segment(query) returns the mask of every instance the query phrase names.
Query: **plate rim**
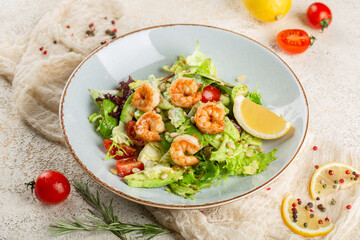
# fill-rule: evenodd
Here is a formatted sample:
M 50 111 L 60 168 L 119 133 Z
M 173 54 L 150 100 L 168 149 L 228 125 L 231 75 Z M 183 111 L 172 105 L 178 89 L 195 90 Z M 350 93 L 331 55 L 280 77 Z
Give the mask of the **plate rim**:
M 194 209 L 214 207 L 233 202 L 246 196 L 248 196 L 263 188 L 272 182 L 284 172 L 293 161 L 302 147 L 307 135 L 309 124 L 309 107 L 307 98 L 304 89 L 295 73 L 285 61 L 278 55 L 274 51 L 255 40 L 243 34 L 230 30 L 214 26 L 201 24 L 180 23 L 178 24 L 169 24 L 157 25 L 140 29 L 124 34 L 97 48 L 81 61 L 81 62 L 74 70 L 68 79 L 62 92 L 59 109 L 59 116 L 60 124 L 67 148 L 68 148 L 77 162 L 88 175 L 96 182 L 110 191 L 126 199 L 143 205 L 166 209 Z M 307 111 L 306 122 L 306 126 L 304 136 L 297 150 L 291 160 L 273 177 L 261 185 L 247 192 L 228 199 L 223 200 L 210 203 L 191 205 L 177 205 L 158 203 L 137 198 L 115 189 L 115 188 L 102 181 L 89 170 L 76 154 L 75 151 L 69 141 L 65 128 L 63 108 L 67 90 L 72 80 L 77 72 L 87 60 L 88 60 L 95 54 L 102 49 L 108 46 L 117 40 L 136 33 L 148 30 L 167 27 L 172 27 L 175 26 L 192 26 L 209 28 L 223 31 L 238 35 L 251 41 L 259 45 L 273 54 L 291 71 L 299 85 L 304 97 Z

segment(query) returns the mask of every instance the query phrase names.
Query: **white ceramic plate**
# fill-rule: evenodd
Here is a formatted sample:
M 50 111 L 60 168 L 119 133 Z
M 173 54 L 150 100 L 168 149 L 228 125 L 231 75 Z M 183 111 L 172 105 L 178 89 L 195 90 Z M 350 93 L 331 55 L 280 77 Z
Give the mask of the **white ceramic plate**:
M 212 207 L 233 201 L 256 191 L 275 179 L 292 161 L 303 143 L 308 128 L 308 106 L 304 91 L 298 79 L 286 63 L 270 50 L 248 37 L 226 30 L 207 26 L 195 25 L 164 25 L 140 30 L 121 37 L 95 50 L 78 66 L 69 79 L 63 92 L 60 107 L 60 121 L 67 145 L 75 158 L 85 171 L 95 180 L 103 186 L 117 194 L 132 201 L 147 205 L 164 208 L 183 209 Z M 248 84 L 251 91 L 258 87 L 261 94 L 264 106 L 279 114 L 292 123 L 294 129 L 293 136 L 284 142 L 284 138 L 270 141 L 262 141 L 265 153 L 276 147 L 278 151 L 276 155 L 278 159 L 272 162 L 265 171 L 257 175 L 244 177 L 240 176 L 229 177 L 228 181 L 202 190 L 195 195 L 195 200 L 187 199 L 169 193 L 163 188 L 156 188 L 150 189 L 129 187 L 118 177 L 110 173 L 109 169 L 114 166 L 115 161 L 111 160 L 104 161 L 105 153 L 102 137 L 94 129 L 88 118 L 92 113 L 98 111 L 87 89 L 113 89 L 117 87 L 119 81 L 127 80 L 129 75 L 138 79 L 146 79 L 151 73 L 158 77 L 167 75 L 162 69 L 162 65 L 171 65 L 181 55 L 188 56 L 194 51 L 197 40 L 200 44 L 200 51 L 213 59 L 217 67 L 219 76 L 226 81 L 235 83 L 237 77 L 245 75 L 246 79 L 244 83 Z

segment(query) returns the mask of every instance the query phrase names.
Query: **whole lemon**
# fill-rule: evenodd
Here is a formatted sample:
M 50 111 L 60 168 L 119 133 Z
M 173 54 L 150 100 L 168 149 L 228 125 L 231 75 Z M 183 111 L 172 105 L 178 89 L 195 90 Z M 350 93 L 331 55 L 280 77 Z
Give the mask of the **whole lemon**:
M 290 9 L 291 5 L 291 0 L 242 0 L 242 1 L 244 5 L 251 14 L 257 19 L 261 21 L 268 22 L 276 21 L 279 20 L 285 16 Z

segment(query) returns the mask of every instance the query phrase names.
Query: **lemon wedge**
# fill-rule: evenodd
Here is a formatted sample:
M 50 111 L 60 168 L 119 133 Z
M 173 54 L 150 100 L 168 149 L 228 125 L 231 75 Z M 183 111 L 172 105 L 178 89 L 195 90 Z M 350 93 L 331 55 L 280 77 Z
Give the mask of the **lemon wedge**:
M 240 126 L 247 132 L 256 137 L 264 139 L 273 139 L 280 138 L 288 132 L 291 127 L 291 123 L 280 117 L 271 111 L 262 106 L 257 104 L 253 102 L 241 95 L 239 95 L 234 98 L 233 112 L 236 119 Z
M 313 199 L 319 198 L 326 195 L 330 194 L 338 190 L 345 189 L 349 188 L 356 184 L 360 184 L 360 171 L 350 165 L 344 163 L 336 162 L 332 162 L 323 165 L 318 168 L 313 175 L 310 184 L 310 194 Z
M 285 224 L 295 233 L 300 235 L 304 237 L 310 237 L 323 236 L 327 234 L 333 230 L 334 224 L 330 222 L 328 218 L 323 219 L 318 216 L 312 212 L 309 211 L 300 205 L 298 201 L 289 194 L 289 195 L 285 197 L 282 203 L 281 211 L 281 215 Z

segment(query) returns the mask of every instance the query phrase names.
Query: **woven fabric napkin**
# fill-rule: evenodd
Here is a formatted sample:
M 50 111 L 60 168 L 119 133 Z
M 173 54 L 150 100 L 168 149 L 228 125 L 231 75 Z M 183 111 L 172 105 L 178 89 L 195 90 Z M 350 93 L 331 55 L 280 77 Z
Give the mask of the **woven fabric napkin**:
M 107 29 L 117 29 L 116 35 L 122 34 L 134 29 L 135 24 L 129 27 L 126 20 L 122 18 L 123 7 L 115 0 L 102 1 L 80 0 L 67 0 L 51 12 L 45 15 L 30 33 L 20 38 L 11 46 L 0 48 L 0 75 L 12 83 L 17 110 L 24 120 L 30 124 L 33 128 L 49 139 L 63 143 L 63 138 L 59 128 L 58 115 L 58 105 L 62 90 L 69 76 L 76 66 L 94 49 L 105 41 L 111 41 L 112 36 L 105 33 Z M 280 213 L 281 200 L 289 193 L 301 198 L 303 202 L 310 201 L 308 187 L 311 177 L 315 170 L 314 165 L 320 165 L 333 161 L 345 162 L 359 168 L 359 156 L 337 147 L 336 142 L 317 138 L 308 134 L 301 151 L 291 164 L 279 178 L 265 188 L 235 202 L 218 207 L 200 210 L 169 210 L 147 207 L 160 223 L 178 232 L 186 239 L 301 239 L 303 238 L 293 233 L 283 224 Z M 319 201 L 327 208 L 327 212 L 318 215 L 329 217 L 331 221 L 335 223 L 335 229 L 324 238 L 329 239 L 342 239 L 356 227 L 359 221 L 359 215 L 360 201 L 357 197 L 360 190 L 359 186 L 350 189 L 341 191 Z M 335 206 L 330 206 L 329 201 L 333 198 L 338 202 Z M 353 205 L 350 211 L 344 207 L 349 204 Z M 313 145 L 319 146 L 317 152 L 312 149 Z

